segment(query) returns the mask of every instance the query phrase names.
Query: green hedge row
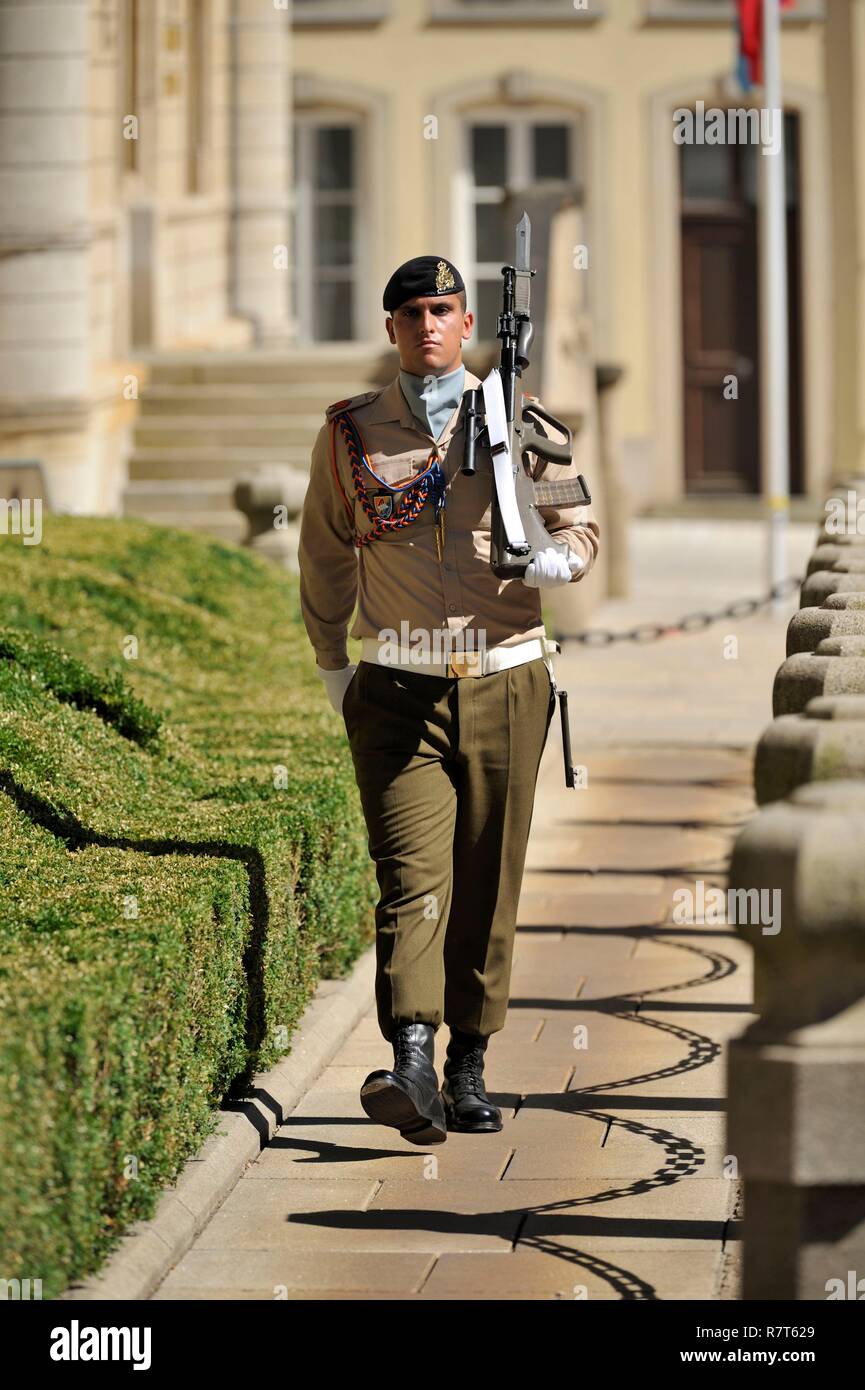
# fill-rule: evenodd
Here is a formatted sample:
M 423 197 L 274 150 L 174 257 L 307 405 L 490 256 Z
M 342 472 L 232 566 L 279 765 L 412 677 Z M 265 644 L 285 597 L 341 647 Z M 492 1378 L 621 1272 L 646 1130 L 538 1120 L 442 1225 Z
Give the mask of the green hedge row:
M 152 1215 L 161 1192 L 213 1129 L 219 1100 L 248 1094 L 252 1076 L 289 1050 L 291 1035 L 319 979 L 343 974 L 372 938 L 376 886 L 344 728 L 324 698 L 298 610 L 296 580 L 248 552 L 189 534 L 133 521 L 48 517 L 37 548 L 0 536 L 0 1076 L 0 1278 L 41 1278 L 45 1298 L 97 1269 L 129 1223 Z

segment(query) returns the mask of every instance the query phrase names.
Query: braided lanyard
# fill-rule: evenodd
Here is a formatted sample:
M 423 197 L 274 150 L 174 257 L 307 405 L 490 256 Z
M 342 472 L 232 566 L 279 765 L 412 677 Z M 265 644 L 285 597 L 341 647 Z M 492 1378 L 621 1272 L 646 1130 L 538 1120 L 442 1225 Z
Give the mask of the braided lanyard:
M 383 482 L 371 467 L 360 432 L 350 412 L 344 411 L 332 417 L 339 428 L 347 446 L 355 492 L 367 517 L 372 523 L 372 529 L 365 534 L 356 533 L 354 544 L 358 548 L 371 542 L 384 534 L 403 528 L 416 520 L 428 496 L 432 495 L 435 520 L 435 537 L 438 557 L 441 561 L 444 536 L 444 512 L 446 496 L 446 480 L 435 449 L 431 450 L 424 472 L 408 482 L 394 487 Z M 387 518 L 379 516 L 367 495 L 363 472 L 364 467 L 393 494 L 407 492 L 407 500 L 402 510 Z

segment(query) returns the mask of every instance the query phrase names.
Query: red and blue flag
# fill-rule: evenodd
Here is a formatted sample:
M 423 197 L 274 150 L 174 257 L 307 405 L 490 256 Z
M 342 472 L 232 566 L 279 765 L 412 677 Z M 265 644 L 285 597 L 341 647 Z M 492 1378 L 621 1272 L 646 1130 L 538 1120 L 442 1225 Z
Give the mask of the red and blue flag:
M 739 54 L 737 66 L 737 76 L 743 91 L 749 91 L 753 85 L 762 85 L 763 79 L 762 48 L 763 20 L 763 0 L 737 0 L 737 25 L 739 37 Z M 795 0 L 780 0 L 780 9 L 785 10 L 794 8 Z

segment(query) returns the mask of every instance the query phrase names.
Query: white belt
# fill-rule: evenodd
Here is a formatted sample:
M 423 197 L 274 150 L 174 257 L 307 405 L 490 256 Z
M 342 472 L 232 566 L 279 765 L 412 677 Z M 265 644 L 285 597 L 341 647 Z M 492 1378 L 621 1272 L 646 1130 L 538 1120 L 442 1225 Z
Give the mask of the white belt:
M 558 642 L 545 636 L 508 646 L 499 646 L 454 656 L 448 661 L 435 661 L 423 659 L 394 661 L 390 658 L 391 644 L 374 638 L 363 637 L 360 660 L 386 666 L 392 669 L 443 677 L 482 676 L 543 657 L 555 686 L 550 656 L 551 652 L 561 650 Z M 408 657 L 408 649 L 402 648 L 403 654 Z

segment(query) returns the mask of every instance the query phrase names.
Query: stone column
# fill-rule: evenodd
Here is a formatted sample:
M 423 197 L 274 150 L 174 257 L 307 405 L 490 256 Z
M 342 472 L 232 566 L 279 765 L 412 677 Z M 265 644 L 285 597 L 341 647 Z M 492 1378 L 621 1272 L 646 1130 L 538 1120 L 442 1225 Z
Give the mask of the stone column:
M 630 596 L 630 559 L 628 549 L 628 526 L 631 510 L 629 494 L 621 474 L 618 425 L 616 419 L 615 388 L 624 373 L 621 367 L 611 363 L 597 363 L 596 378 L 598 395 L 601 471 L 605 492 L 606 546 L 606 596 L 610 598 Z
M 290 11 L 288 0 L 280 8 L 271 0 L 231 0 L 231 179 L 234 208 L 232 222 L 232 312 L 252 320 L 255 345 L 286 346 L 294 337 L 289 297 L 290 234 L 291 142 L 292 108 L 290 62 Z
M 608 593 L 609 552 L 606 547 L 609 514 L 600 435 L 600 417 L 591 319 L 586 311 L 585 274 L 575 263 L 575 249 L 584 242 L 584 212 L 574 203 L 563 203 L 550 220 L 543 341 L 533 348 L 534 356 L 540 356 L 540 371 L 535 371 L 536 388 L 546 409 L 573 430 L 573 469 L 585 476 L 592 498 L 592 510 L 599 527 L 601 542 L 597 563 L 587 580 L 550 590 L 543 597 L 551 615 L 556 635 L 564 640 L 587 625 L 592 610 Z
M 865 123 L 865 0 L 827 0 L 824 30 L 825 89 L 829 121 L 829 157 L 832 195 L 833 359 L 833 464 L 836 475 L 840 471 L 865 472 L 865 139 L 861 138 Z
M 26 2 L 0 6 L 0 426 L 0 446 L 10 427 L 13 412 L 23 432 L 28 418 L 59 414 L 90 389 L 89 320 L 89 255 L 93 233 L 89 219 L 89 41 L 87 0 Z

